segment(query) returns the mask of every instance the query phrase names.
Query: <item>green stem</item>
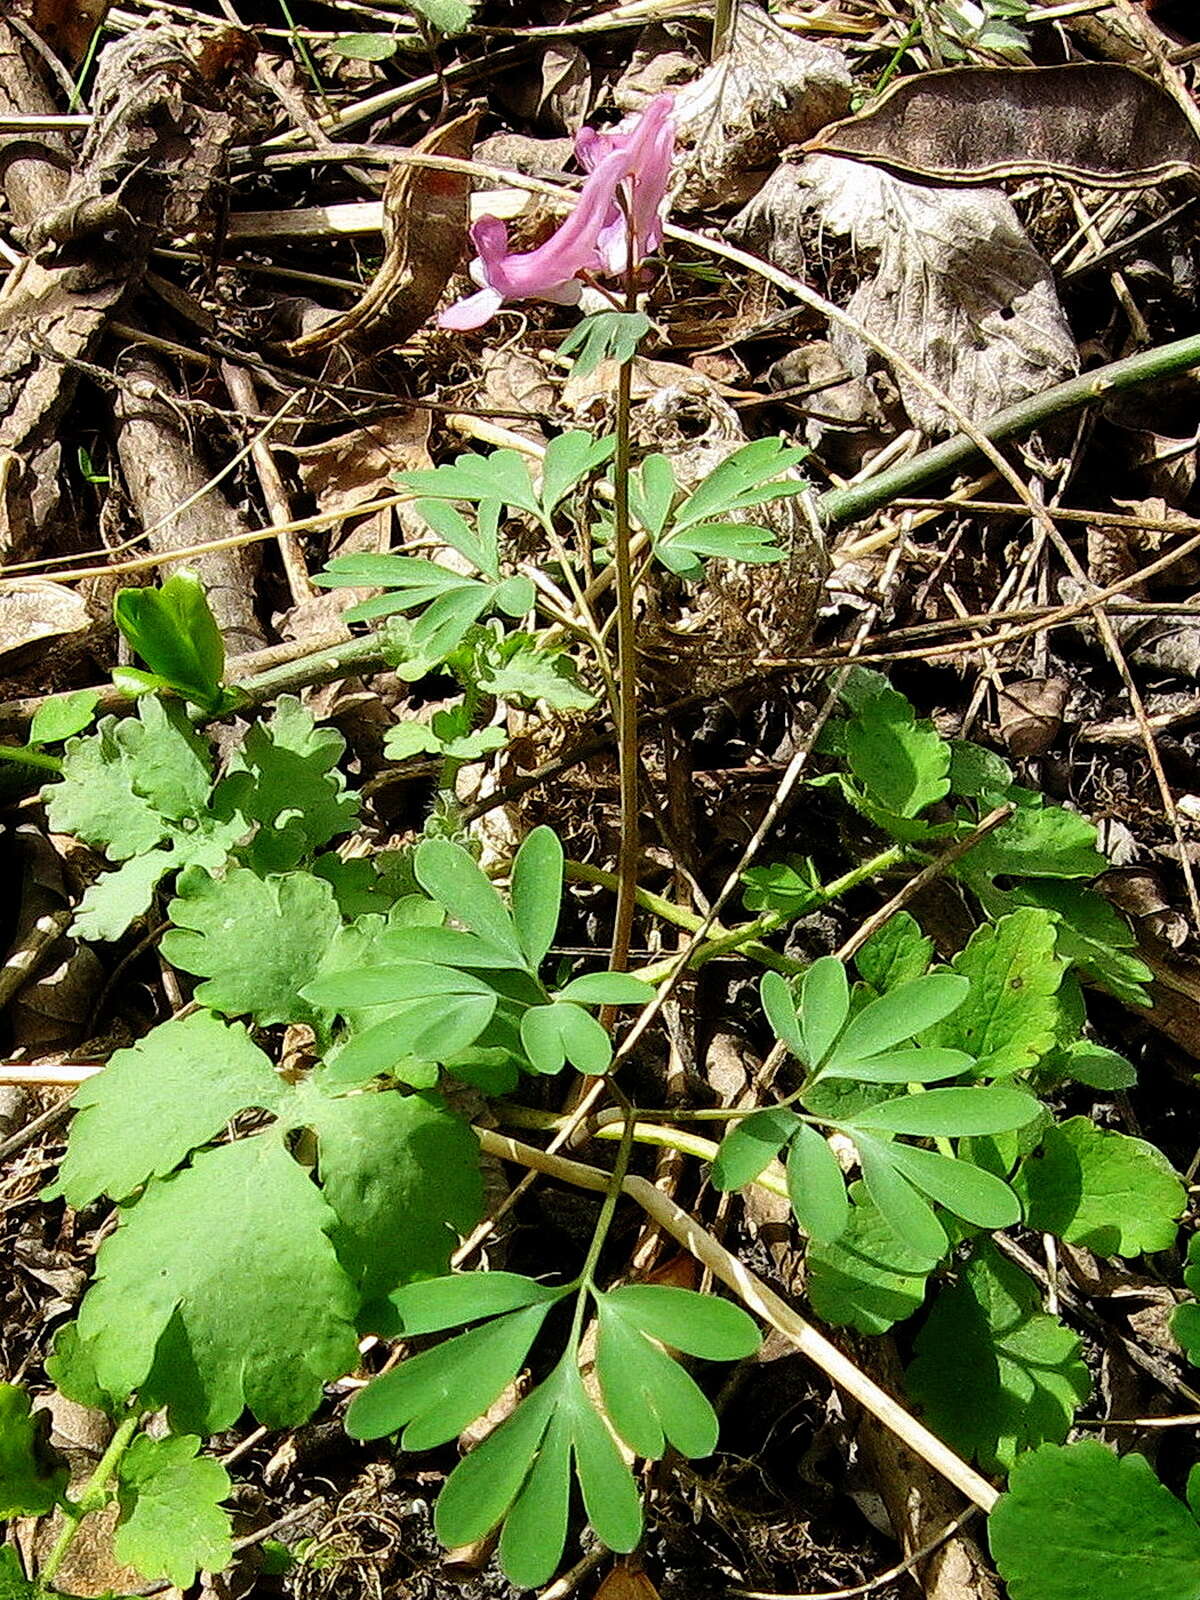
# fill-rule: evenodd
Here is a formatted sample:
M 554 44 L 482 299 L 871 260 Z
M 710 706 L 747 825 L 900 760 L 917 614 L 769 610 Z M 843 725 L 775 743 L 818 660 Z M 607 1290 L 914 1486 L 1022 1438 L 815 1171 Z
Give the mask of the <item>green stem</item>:
M 1156 379 L 1169 377 L 1200 365 L 1200 335 L 1193 335 L 1097 368 L 1012 405 L 977 424 L 981 435 L 996 444 L 1028 431 L 1058 415 Z M 863 483 L 823 494 L 816 503 L 822 520 L 829 529 L 861 519 L 892 501 L 968 465 L 979 452 L 976 443 L 960 433 Z
M 626 971 L 631 940 L 640 853 L 639 839 L 637 694 L 634 601 L 628 492 L 631 461 L 631 411 L 632 361 L 625 361 L 619 367 L 614 460 L 614 515 L 617 631 L 618 745 L 620 805 L 620 843 L 617 866 L 618 883 L 610 966 L 613 971 Z
M 246 696 L 246 703 L 253 705 L 261 704 L 281 694 L 334 681 L 351 674 L 386 668 L 389 664 L 384 645 L 384 632 L 379 630 L 263 671 L 231 686 Z
M 622 1103 L 623 1119 L 619 1136 L 620 1141 L 613 1170 L 607 1186 L 591 1242 L 578 1281 L 582 1289 L 594 1291 L 596 1269 L 604 1242 L 612 1222 L 628 1169 L 634 1141 L 634 1109 L 613 1084 L 614 1094 Z M 576 1301 L 570 1339 L 571 1349 L 577 1349 L 583 1325 L 583 1320 L 588 1296 L 580 1291 Z
M 760 941 L 799 916 L 824 907 L 865 882 L 906 862 L 912 855 L 911 847 L 895 844 L 823 886 L 815 887 L 812 900 L 796 912 L 766 911 L 752 921 L 728 930 L 716 922 L 713 935 L 693 953 L 691 965 L 696 968 L 719 956 L 737 951 L 789 976 L 803 970 L 805 964 L 779 954 Z M 660 919 L 693 934 L 703 925 L 704 918 L 645 888 L 635 887 L 634 902 Z M 591 883 L 617 891 L 621 882 L 616 874 L 574 860 L 565 863 L 568 880 Z M 646 981 L 653 982 L 673 968 L 675 958 L 670 958 L 638 972 Z
M 606 1141 L 623 1140 L 626 1129 L 630 1129 L 630 1144 L 654 1148 L 665 1148 L 711 1163 L 716 1159 L 719 1143 L 671 1126 L 641 1120 L 629 1124 L 622 1112 L 619 1120 L 605 1120 L 609 1113 L 601 1113 L 597 1120 L 589 1124 L 589 1136 Z M 550 1113 L 510 1104 L 500 1104 L 496 1109 L 504 1126 L 555 1130 L 567 1120 Z M 782 1172 L 773 1172 L 769 1166 L 754 1180 L 757 1185 L 784 1198 L 788 1197 L 786 1178 Z M 688 1120 L 737 1121 L 759 1109 L 755 1107 L 745 1111 L 717 1110 L 688 1113 Z M 682 1114 L 671 1111 L 665 1114 L 675 1117 Z
M 740 949 L 774 932 L 797 917 L 822 908 L 865 882 L 904 863 L 910 857 L 908 846 L 894 845 L 827 884 L 814 889 L 812 901 L 796 912 L 770 911 L 763 913 L 754 921 L 712 938 L 697 953 L 693 964 L 699 966 L 716 957 Z
M 921 27 L 919 22 L 913 22 L 908 28 L 876 84 L 873 93 L 875 97 L 881 94 L 898 70 L 907 51 L 921 37 Z
M 102 1508 L 109 1499 L 108 1484 L 115 1472 L 137 1429 L 140 1418 L 138 1412 L 124 1418 L 114 1433 L 113 1437 L 77 1499 L 65 1503 L 63 1507 L 64 1524 L 49 1554 L 39 1577 L 39 1584 L 45 1589 L 51 1585 L 83 1518 L 91 1512 Z
M 58 773 L 62 772 L 62 763 L 60 758 L 28 747 L 16 747 L 0 744 L 0 760 L 5 760 L 21 765 Z
M 713 16 L 711 58 L 714 63 L 723 55 L 728 47 L 736 15 L 738 0 L 715 0 Z

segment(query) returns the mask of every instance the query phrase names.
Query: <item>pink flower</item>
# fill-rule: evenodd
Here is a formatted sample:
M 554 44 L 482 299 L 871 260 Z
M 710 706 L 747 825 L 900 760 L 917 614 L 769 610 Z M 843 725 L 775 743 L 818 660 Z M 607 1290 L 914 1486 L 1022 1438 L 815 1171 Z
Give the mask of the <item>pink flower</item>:
M 576 138 L 576 154 L 588 173 L 574 211 L 545 243 L 530 252 L 510 252 L 504 222 L 485 215 L 470 230 L 477 254 L 469 270 L 480 291 L 448 308 L 437 320 L 440 327 L 462 330 L 483 326 L 505 301 L 532 298 L 571 305 L 579 300 L 582 274 L 619 275 L 626 271 L 630 230 L 633 236 L 635 264 L 660 244 L 674 141 L 671 95 L 656 96 L 632 125 L 604 134 L 585 127 Z
M 606 275 L 620 275 L 626 271 L 629 240 L 632 231 L 635 263 L 654 251 L 662 241 L 666 193 L 674 151 L 675 135 L 671 95 L 663 94 L 653 98 L 629 132 L 599 133 L 586 126 L 576 138 L 576 156 L 589 174 L 598 171 L 604 160 L 621 153 L 629 163 L 629 173 L 620 190 L 628 213 L 614 202 L 596 240 Z

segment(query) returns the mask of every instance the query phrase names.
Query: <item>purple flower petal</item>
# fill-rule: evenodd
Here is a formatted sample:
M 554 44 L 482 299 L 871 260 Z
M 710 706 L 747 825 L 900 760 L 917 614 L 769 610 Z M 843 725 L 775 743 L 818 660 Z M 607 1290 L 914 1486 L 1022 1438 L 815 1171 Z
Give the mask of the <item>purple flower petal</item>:
M 482 326 L 504 301 L 530 298 L 576 303 L 582 274 L 620 275 L 627 268 L 631 232 L 635 263 L 661 243 L 666 195 L 674 147 L 673 98 L 665 94 L 653 98 L 639 117 L 608 134 L 585 127 L 576 140 L 576 154 L 588 173 L 574 211 L 543 244 L 527 252 L 510 252 L 506 227 L 502 220 L 485 215 L 472 226 L 471 237 L 477 253 L 470 272 L 482 290 L 446 310 L 439 319 L 440 326 L 461 329 Z
M 472 330 L 485 324 L 499 310 L 504 298 L 491 288 L 484 288 L 450 306 L 440 314 L 437 320 L 437 326 L 458 331 Z

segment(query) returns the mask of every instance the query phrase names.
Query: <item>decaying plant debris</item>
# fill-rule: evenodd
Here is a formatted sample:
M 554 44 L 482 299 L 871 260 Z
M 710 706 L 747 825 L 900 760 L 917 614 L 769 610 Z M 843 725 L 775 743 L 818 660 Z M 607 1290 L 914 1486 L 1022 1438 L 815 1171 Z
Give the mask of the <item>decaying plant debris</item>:
M 357 939 L 384 892 L 418 899 L 417 839 L 467 841 L 499 881 L 523 840 L 562 839 L 570 882 L 551 960 L 662 975 L 680 950 L 700 956 L 643 1033 L 615 1022 L 621 1088 L 639 1108 L 770 1113 L 791 1171 L 787 1004 L 757 979 L 838 955 L 873 995 L 888 961 L 950 962 L 1004 920 L 1030 940 L 1012 989 L 1067 970 L 1053 927 L 1072 923 L 1090 1022 L 1046 1022 L 1038 1048 L 979 1021 L 999 1079 L 1034 1070 L 1058 1120 L 1020 1195 L 1035 1219 L 1045 1171 L 1141 1145 L 1158 1204 L 1061 1227 L 955 1221 L 939 1299 L 861 1233 L 798 1231 L 782 1166 L 740 1192 L 711 1161 L 721 1124 L 638 1142 L 599 1264 L 604 1291 L 626 1280 L 742 1298 L 769 1333 L 705 1388 L 723 1422 L 715 1454 L 639 1467 L 647 1534 L 617 1557 L 587 1532 L 544 1595 L 635 1599 L 865 1592 L 999 1600 L 1004 1554 L 1012 1600 L 1069 1600 L 984 1528 L 1007 1471 L 1056 1404 L 1078 1436 L 1150 1457 L 1177 1510 L 1195 1454 L 1198 1258 L 1185 1259 L 1200 1049 L 1200 523 L 1196 418 L 1200 33 L 1186 8 L 1123 0 L 1044 18 L 1017 3 L 802 0 L 711 6 L 239 0 L 14 0 L 0 19 L 0 640 L 4 907 L 0 1089 L 0 1381 L 30 1388 L 46 1421 L 0 1416 L 78 1487 L 105 1452 L 113 1423 L 54 1388 L 54 1361 L 130 1192 L 191 1181 L 193 1156 L 255 1149 L 279 1096 L 302 1206 L 327 1155 L 307 1082 L 322 1046 L 318 966 L 297 1010 L 228 1006 L 267 1076 L 191 1144 L 114 1193 L 64 1156 L 68 1093 L 167 1023 L 226 1034 L 204 994 L 247 973 L 185 964 L 205 936 L 204 883 L 305 870 L 279 950 Z M 204 1448 L 231 1473 L 234 1552 L 222 1576 L 163 1558 L 158 1591 L 210 1595 L 510 1596 L 489 1533 L 443 1550 L 431 1507 L 459 1458 L 501 1429 L 546 1374 L 534 1360 L 432 1452 L 374 1441 L 364 1385 L 452 1328 L 408 1303 L 415 1334 L 371 1323 L 353 1376 L 322 1385 L 321 1340 L 355 1360 L 351 1314 L 330 1335 L 319 1304 L 342 1293 L 330 1252 L 314 1281 L 310 1420 L 268 1429 L 223 1403 Z M 477 1128 L 484 1164 L 446 1203 L 460 1265 L 557 1286 L 585 1259 L 623 1118 L 598 1092 L 543 1074 L 497 1092 L 482 1067 L 450 1093 L 455 1129 L 425 1128 L 446 1175 Z M 745 559 L 659 562 L 639 479 L 634 715 L 619 716 L 620 468 L 602 449 L 573 482 L 587 539 L 535 500 L 555 441 L 617 426 L 621 360 L 581 358 L 571 330 L 594 314 L 642 315 L 627 378 L 633 460 L 666 459 L 676 507 L 748 444 L 780 438 L 782 491 L 731 510 L 719 527 Z M 438 322 L 482 283 L 481 218 L 502 219 L 509 255 L 547 247 L 587 183 L 573 152 L 667 94 L 677 140 L 664 241 L 640 272 L 574 271 L 544 299 L 510 293 L 483 327 Z M 434 559 L 483 622 L 455 657 L 368 632 L 388 605 L 387 555 Z M 173 660 L 137 710 L 137 605 L 114 596 L 183 574 L 181 608 L 206 590 L 224 673 Z M 536 496 L 493 527 L 413 503 L 455 457 L 508 450 Z M 1062 829 L 1099 827 L 1069 873 L 1014 863 L 972 880 L 966 855 L 1044 801 Z M 80 1597 L 137 1588 L 115 1512 L 93 1520 L 54 1582 Z M 955 1419 L 937 1372 L 987 1322 L 1001 1352 L 977 1411 L 1002 1413 L 994 1439 Z M 111 760 L 92 779 L 113 831 L 81 824 L 78 791 L 51 793 L 63 748 L 101 712 Z M 57 1558 L 54 1495 L 0 1548 L 0 1591 Z M 906 810 L 883 804 L 923 739 L 955 751 L 956 777 Z M 849 1110 L 813 1159 L 854 1179 L 869 1172 Z M 440 1275 L 449 1232 L 413 1214 L 380 1251 L 419 1237 L 421 1279 Z M 113 770 L 179 745 L 190 752 L 185 796 L 170 765 L 106 797 Z M 1020 1339 L 1054 1344 L 1050 1387 L 1020 1391 Z M 861 729 L 873 694 L 905 734 L 878 759 Z M 583 1338 L 585 1410 L 604 1384 L 594 1330 Z M 45 722 L 81 690 L 88 707 L 66 735 Z M 1166 1509 L 1184 1571 L 1200 1535 Z M 433 1084 L 377 1096 L 401 1120 Z M 869 942 L 898 910 L 916 945 Z M 641 899 L 621 941 L 631 849 Z M 364 1258 L 355 1281 L 386 1293 L 384 1265 Z M 869 1291 L 855 1301 L 850 1257 L 868 1262 Z M 1078 1077 L 1044 1066 L 1077 1044 Z

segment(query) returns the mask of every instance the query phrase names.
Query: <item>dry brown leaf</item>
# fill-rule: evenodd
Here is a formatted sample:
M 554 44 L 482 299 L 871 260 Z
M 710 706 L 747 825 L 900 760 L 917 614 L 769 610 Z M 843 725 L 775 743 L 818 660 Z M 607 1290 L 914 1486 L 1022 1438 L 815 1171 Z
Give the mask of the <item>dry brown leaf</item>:
M 848 107 L 851 93 L 850 71 L 841 52 L 784 30 L 766 14 L 749 5 L 739 7 L 723 58 L 677 92 L 674 112 L 680 148 L 674 203 L 686 210 L 713 204 L 728 205 L 739 193 L 746 194 L 745 176 L 750 170 L 778 162 L 780 149 L 806 139 Z
M 14 665 L 11 658 L 46 640 L 83 632 L 90 626 L 91 618 L 87 604 L 76 591 L 60 584 L 36 578 L 8 580 L 0 590 L 0 659 L 4 660 L 6 670 Z
M 500 132 L 483 139 L 474 149 L 474 158 L 479 163 L 512 170 L 550 181 L 560 180 L 574 153 L 574 142 L 570 137 L 540 138 L 518 133 Z
M 83 56 L 96 30 L 104 20 L 110 8 L 111 0 L 17 0 L 14 11 L 18 18 L 26 22 L 55 53 L 73 63 Z
M 608 1573 L 595 1592 L 595 1600 L 659 1600 L 659 1592 L 643 1572 L 633 1570 L 620 1563 Z
M 1009 752 L 1018 759 L 1044 755 L 1055 742 L 1062 728 L 1063 718 L 1070 695 L 1070 684 L 1062 678 L 1022 680 L 1010 683 L 998 694 L 1000 734 Z
M 1099 188 L 1150 187 L 1172 177 L 1200 178 L 1200 145 L 1180 106 L 1154 82 L 1136 70 L 1118 63 L 1077 63 L 1053 67 L 949 68 L 899 80 L 865 111 L 829 127 L 806 145 L 809 150 L 871 163 L 906 176 L 941 182 L 978 184 L 1020 176 L 1053 175 Z
M 416 409 L 377 418 L 372 423 L 311 446 L 286 448 L 297 459 L 299 478 L 322 514 L 337 513 L 348 518 L 333 532 L 329 556 L 386 552 L 393 542 L 394 507 L 354 516 L 359 507 L 394 493 L 393 473 L 427 468 L 433 465 L 427 449 L 430 425 L 429 412 Z M 304 637 L 343 627 L 340 616 L 349 606 L 378 592 L 372 588 L 327 590 L 293 607 L 279 621 L 289 637 Z
M 1162 874 L 1157 868 L 1140 865 L 1106 871 L 1100 885 L 1106 898 L 1115 905 L 1141 930 L 1162 944 L 1178 949 L 1187 941 L 1189 931 L 1186 917 L 1174 906 Z
M 1200 400 L 1200 383 L 1188 373 L 1171 380 L 1162 380 L 1142 393 L 1109 396 L 1102 408 L 1103 421 L 1110 429 L 1114 455 L 1137 488 L 1150 498 L 1160 498 L 1173 508 L 1186 505 L 1195 487 L 1200 466 L 1200 428 L 1197 421 L 1197 405 Z
M 542 59 L 542 93 L 538 108 L 538 118 L 570 133 L 578 132 L 587 117 L 591 95 L 592 74 L 588 58 L 576 44 L 548 45 Z
M 695 77 L 701 64 L 699 56 L 691 47 L 686 28 L 682 20 L 671 23 L 651 23 L 640 33 L 628 67 L 613 88 L 614 103 L 624 113 L 633 113 L 641 109 L 649 99 L 662 92 L 675 90 Z
M 847 309 L 851 316 L 896 349 L 946 393 L 961 412 L 978 421 L 1075 373 L 1077 352 L 1048 266 L 1031 246 L 1007 198 L 996 190 L 935 188 L 907 182 L 872 165 L 812 155 L 799 167 L 781 167 L 734 226 L 758 230 L 759 248 L 774 261 L 770 235 L 777 229 L 785 240 L 796 233 L 795 212 L 807 206 L 833 234 L 850 234 L 857 250 L 877 257 L 876 275 L 859 286 Z M 947 431 L 953 424 L 922 390 L 899 375 L 896 382 L 911 420 L 928 435 Z M 848 372 L 861 377 L 877 363 L 850 333 L 837 329 L 830 340 Z
M 395 492 L 392 474 L 432 466 L 427 447 L 430 425 L 430 414 L 421 408 L 380 417 L 366 425 L 308 447 L 288 446 L 288 451 L 296 458 L 302 486 L 313 496 L 320 514 L 350 513 L 363 504 Z M 333 554 L 348 553 L 345 547 L 336 545 Z
M 384 260 L 363 297 L 346 313 L 287 344 L 292 355 L 309 354 L 347 340 L 376 349 L 403 343 L 429 319 L 464 251 L 470 217 L 470 179 L 464 174 L 401 163 L 390 169 L 383 200 Z M 478 113 L 474 111 L 430 132 L 415 148 L 420 153 L 468 160 Z

